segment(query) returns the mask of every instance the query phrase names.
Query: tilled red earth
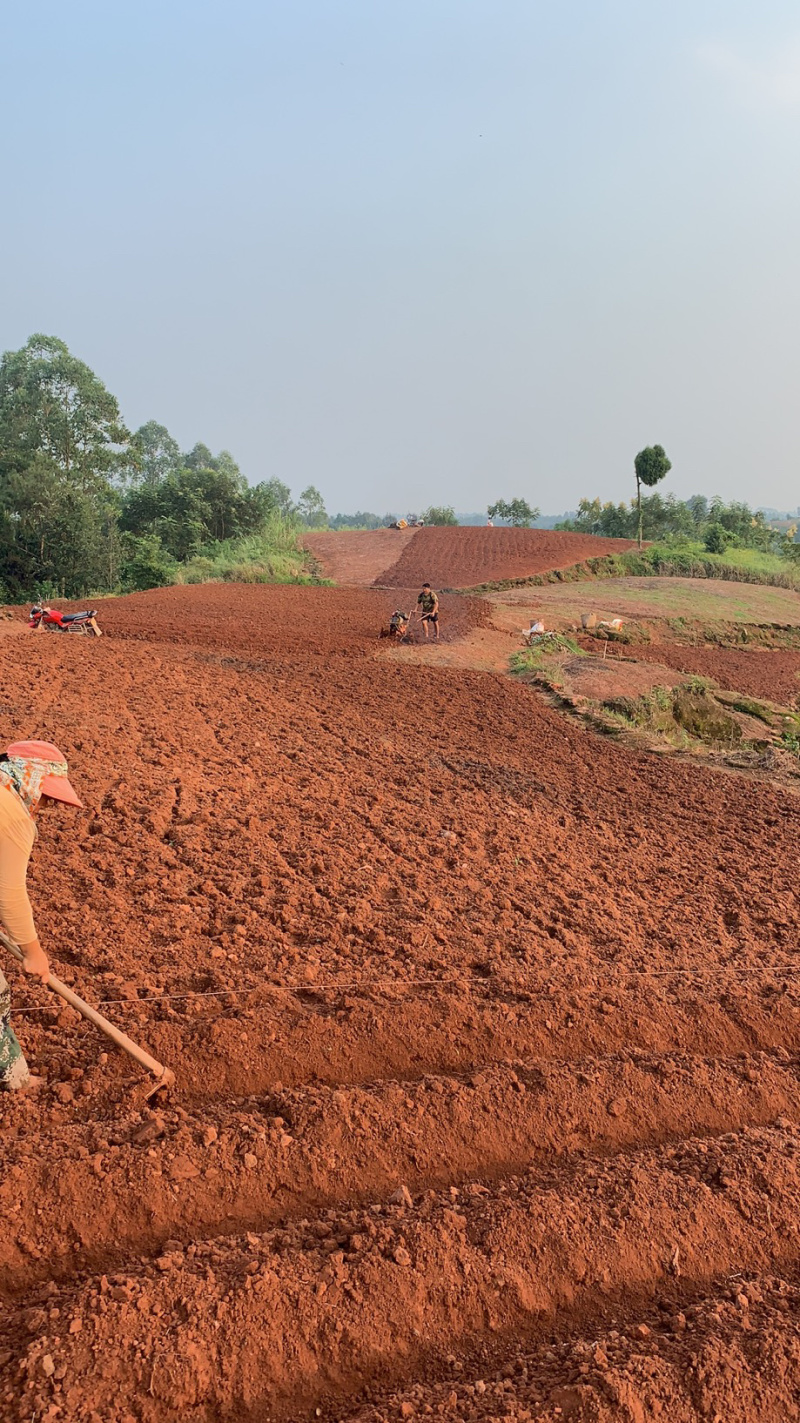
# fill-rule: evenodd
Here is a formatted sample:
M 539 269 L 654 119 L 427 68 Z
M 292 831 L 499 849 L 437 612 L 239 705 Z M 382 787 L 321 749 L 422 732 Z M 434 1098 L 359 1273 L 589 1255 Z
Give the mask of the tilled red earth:
M 9 637 L 0 649 L 3 736 L 43 735 L 64 745 L 87 812 L 46 811 L 30 877 L 39 924 L 61 974 L 177 1071 L 172 1100 L 148 1108 L 139 1072 L 85 1025 L 13 974 L 17 1026 L 33 1063 L 49 1080 L 38 1100 L 2 1099 L 0 1415 L 16 1422 L 171 1423 L 282 1419 L 511 1418 L 610 1423 L 798 1418 L 800 1241 L 797 800 L 774 787 L 629 752 L 565 721 L 511 679 L 386 661 L 375 633 L 397 596 L 369 590 L 216 587 L 165 590 L 103 604 L 105 638 Z M 484 619 L 482 604 L 448 599 L 443 621 L 452 636 Z
M 676 670 L 712 678 L 723 688 L 791 707 L 800 702 L 800 651 L 784 649 L 744 649 L 728 647 L 693 647 L 670 643 L 637 645 L 633 652 L 636 660 L 660 663 Z
M 544 530 L 502 527 L 432 527 L 421 528 L 405 543 L 398 559 L 374 579 L 375 586 L 394 587 L 418 587 L 425 579 L 438 588 L 468 588 L 491 582 L 500 582 L 527 578 L 556 569 L 566 568 L 589 558 L 605 556 L 635 547 L 631 541 Z

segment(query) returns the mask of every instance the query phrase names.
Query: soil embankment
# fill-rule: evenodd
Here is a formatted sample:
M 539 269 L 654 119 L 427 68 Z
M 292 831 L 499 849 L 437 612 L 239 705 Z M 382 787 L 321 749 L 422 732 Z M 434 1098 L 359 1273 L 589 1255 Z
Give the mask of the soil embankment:
M 785 649 L 743 649 L 731 647 L 690 647 L 675 643 L 637 645 L 631 652 L 638 661 L 663 664 L 680 672 L 711 678 L 723 688 L 791 707 L 800 701 L 800 651 Z
M 528 578 L 555 569 L 563 569 L 589 558 L 626 550 L 635 546 L 629 541 L 534 529 L 434 526 L 407 530 L 345 531 L 307 534 L 303 541 L 318 562 L 324 575 L 343 585 L 418 589 L 425 579 L 437 588 L 468 588 L 484 583 Z
M 569 567 L 586 559 L 628 550 L 635 545 L 630 541 L 544 530 L 516 528 L 461 527 L 427 527 L 419 530 L 403 550 L 395 563 L 375 579 L 375 585 L 397 587 L 418 587 L 425 579 L 438 588 L 469 588 L 484 584 L 528 578 L 543 573 Z

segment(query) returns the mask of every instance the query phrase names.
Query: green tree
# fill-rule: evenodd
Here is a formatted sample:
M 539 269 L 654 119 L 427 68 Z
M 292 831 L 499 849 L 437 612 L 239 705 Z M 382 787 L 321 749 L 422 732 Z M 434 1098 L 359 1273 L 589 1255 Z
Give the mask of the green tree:
M 591 500 L 583 498 L 579 503 L 578 509 L 574 517 L 562 521 L 556 525 L 556 530 L 582 533 L 605 537 L 628 537 L 632 534 L 633 516 L 627 505 L 622 503 L 616 505 L 611 502 L 601 504 L 599 497 Z
M 159 485 L 143 485 L 128 491 L 123 500 L 120 524 L 122 531 L 139 539 L 157 537 L 171 558 L 182 561 L 198 553 L 205 543 L 213 537 L 211 530 L 215 522 L 215 516 L 205 495 L 203 472 L 183 469 L 166 477 Z
M 325 528 L 328 524 L 328 518 L 323 499 L 316 487 L 310 485 L 300 494 L 297 507 L 300 519 L 308 528 Z
M 696 495 L 690 497 L 686 502 L 686 506 L 690 513 L 694 527 L 699 528 L 703 526 L 708 520 L 708 501 L 704 496 Z
M 398 520 L 399 515 L 392 513 L 388 513 L 382 516 L 366 511 L 357 511 L 352 514 L 339 513 L 328 520 L 330 529 L 375 530 L 390 525 Z
M 705 548 L 709 553 L 720 554 L 734 541 L 734 537 L 720 522 L 713 522 L 707 525 L 704 541 Z
M 195 446 L 202 460 L 211 459 L 211 466 L 196 460 L 194 464 L 170 473 L 158 483 L 141 483 L 127 490 L 122 502 L 121 529 L 137 537 L 157 536 L 171 557 L 180 561 L 195 556 L 205 545 L 262 531 L 270 520 L 281 512 L 286 487 L 276 480 L 250 489 L 233 458 L 225 452 L 214 458 L 205 446 Z
M 153 534 L 140 537 L 129 535 L 125 540 L 121 571 L 122 584 L 126 591 L 139 591 L 168 585 L 174 581 L 176 565 L 164 547 L 158 535 Z
M 205 504 L 206 512 L 205 516 L 206 534 L 210 540 L 222 540 L 240 535 L 246 529 L 248 485 L 231 458 L 230 464 L 220 458 L 217 468 L 205 468 L 182 471 L 183 480 L 188 487 L 193 490 L 198 500 Z
M 215 468 L 215 459 L 209 447 L 199 441 L 191 450 L 182 455 L 180 462 L 182 468 L 195 470 L 211 468 Z
M 642 547 L 642 514 L 641 491 L 642 484 L 651 489 L 666 476 L 672 466 L 662 446 L 655 445 L 644 449 L 637 454 L 634 461 L 636 480 L 636 491 L 638 522 L 638 548 Z
M 431 506 L 424 511 L 421 516 L 426 524 L 437 526 L 456 526 L 458 522 L 453 508 L 449 506 Z
M 119 545 L 117 527 L 118 498 L 110 482 L 125 465 L 130 436 L 122 421 L 116 399 L 84 362 L 73 356 L 64 341 L 36 334 L 19 350 L 3 354 L 0 367 L 0 576 L 12 596 L 25 597 L 31 590 L 77 597 L 116 578 Z
M 267 522 L 277 516 L 285 520 L 291 520 L 296 512 L 289 487 L 275 477 L 248 489 L 246 496 L 247 509 L 247 518 L 250 532 L 259 532 Z
M 530 527 L 539 516 L 540 510 L 529 505 L 524 499 L 515 498 L 509 501 L 500 499 L 490 506 L 487 511 L 490 518 L 500 518 L 506 520 L 516 527 Z
M 718 496 L 713 496 L 709 508 L 709 519 L 720 526 L 729 533 L 736 542 L 744 546 L 766 550 L 770 549 L 774 542 L 775 531 L 770 529 L 762 511 L 753 512 L 745 502 L 733 501 L 727 504 Z
M 106 482 L 124 462 L 124 450 L 131 438 L 122 421 L 116 399 L 84 362 L 71 355 L 65 343 L 54 337 L 35 335 L 17 352 L 6 352 L 0 362 L 0 475 L 27 469 L 36 456 L 47 459 L 73 487 L 94 488 Z
M 150 421 L 137 429 L 131 438 L 128 454 L 129 462 L 124 471 L 124 476 L 132 483 L 157 484 L 181 467 L 181 454 L 178 444 L 170 434 L 166 427 L 154 421 Z

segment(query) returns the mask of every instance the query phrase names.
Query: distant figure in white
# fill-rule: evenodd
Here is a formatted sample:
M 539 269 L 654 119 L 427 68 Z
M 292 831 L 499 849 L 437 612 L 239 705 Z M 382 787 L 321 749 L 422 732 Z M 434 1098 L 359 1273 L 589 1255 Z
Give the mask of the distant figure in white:
M 543 635 L 545 631 L 543 620 L 539 619 L 532 622 L 530 627 L 526 630 L 522 630 L 523 637 L 526 643 L 530 645 L 534 639 Z
M 486 527 L 491 528 L 494 526 L 493 521 L 491 517 L 488 517 Z

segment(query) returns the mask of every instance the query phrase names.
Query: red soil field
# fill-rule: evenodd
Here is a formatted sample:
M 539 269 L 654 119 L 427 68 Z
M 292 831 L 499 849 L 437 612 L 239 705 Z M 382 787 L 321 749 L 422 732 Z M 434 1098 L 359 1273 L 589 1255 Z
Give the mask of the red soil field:
M 352 531 L 320 532 L 306 534 L 302 541 L 320 565 L 324 576 L 344 585 L 368 586 L 378 581 L 383 570 L 394 563 L 407 545 L 419 532 L 415 529 L 401 530 L 380 529 L 368 531 Z
M 587 559 L 624 551 L 635 546 L 631 541 L 534 529 L 463 527 L 428 527 L 420 529 L 404 547 L 397 560 L 374 579 L 375 586 L 416 587 L 426 579 L 437 588 L 467 588 L 486 583 L 527 578 L 556 569 L 562 569 Z
M 207 584 L 202 587 L 181 586 L 102 601 L 99 622 L 111 638 L 164 642 L 248 653 L 258 660 L 274 655 L 307 657 L 374 656 L 379 632 L 397 606 L 411 608 L 419 590 L 395 589 L 389 592 L 321 587 Z M 441 606 L 441 636 L 446 640 L 457 638 L 488 619 L 489 609 L 483 600 L 444 595 Z
M 218 586 L 158 591 L 102 604 L 103 640 L 27 635 L 0 642 L 2 735 L 52 738 L 63 746 L 87 810 L 45 809 L 29 878 L 38 924 L 59 973 L 176 1070 L 177 1087 L 167 1102 L 147 1107 L 140 1071 L 40 988 L 11 973 L 17 1030 L 45 1086 L 36 1099 L 2 1098 L 0 1416 L 12 1423 L 214 1423 L 426 1417 L 629 1423 L 647 1419 L 777 1421 L 797 1414 L 800 1227 L 797 934 L 800 827 L 794 797 L 770 785 L 633 752 L 572 725 L 510 678 L 387 661 L 376 636 L 394 591 Z M 483 620 L 480 600 L 446 600 L 450 636 Z
M 692 647 L 675 644 L 649 644 L 636 647 L 633 653 L 637 661 L 657 662 L 679 671 L 710 677 L 723 688 L 791 707 L 800 702 L 800 651 L 785 649 L 766 650 L 723 647 Z

